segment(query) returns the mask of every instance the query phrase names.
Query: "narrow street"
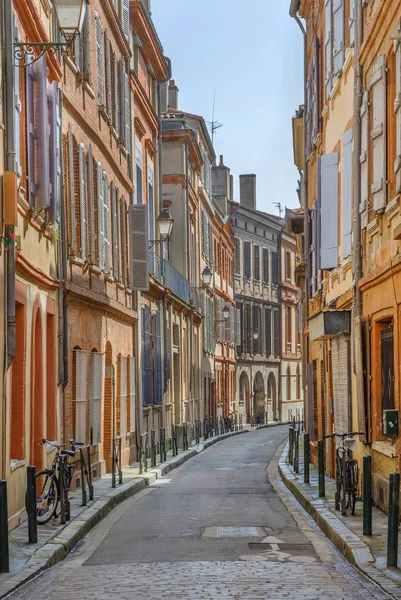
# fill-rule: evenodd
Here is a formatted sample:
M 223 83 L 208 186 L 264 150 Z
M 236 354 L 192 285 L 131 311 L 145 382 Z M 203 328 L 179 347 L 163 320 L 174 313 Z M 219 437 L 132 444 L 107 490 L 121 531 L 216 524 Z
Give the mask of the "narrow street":
M 385 598 L 389 597 L 365 579 L 341 557 L 286 491 L 278 479 L 276 465 L 277 452 L 287 433 L 286 426 L 261 430 L 235 437 L 217 444 L 186 463 L 169 477 L 162 478 L 132 499 L 127 500 L 98 525 L 65 561 L 37 578 L 34 582 L 10 596 L 14 600 L 40 598 L 51 600 L 90 599 L 152 599 L 233 598 L 239 600 L 262 598 L 318 599 Z

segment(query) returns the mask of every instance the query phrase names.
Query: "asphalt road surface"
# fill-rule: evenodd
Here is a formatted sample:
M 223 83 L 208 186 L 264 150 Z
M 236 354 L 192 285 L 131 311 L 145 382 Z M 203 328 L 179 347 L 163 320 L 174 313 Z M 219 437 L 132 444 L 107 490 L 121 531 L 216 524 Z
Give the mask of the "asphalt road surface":
M 218 443 L 142 492 L 119 506 L 87 536 L 67 559 L 12 595 L 12 600 L 42 599 L 47 600 L 107 600 L 122 599 L 131 600 L 232 599 L 236 600 L 267 599 L 320 600 L 389 598 L 386 594 L 367 580 L 341 557 L 283 486 L 277 474 L 278 450 L 287 433 L 287 427 L 276 427 L 243 434 Z

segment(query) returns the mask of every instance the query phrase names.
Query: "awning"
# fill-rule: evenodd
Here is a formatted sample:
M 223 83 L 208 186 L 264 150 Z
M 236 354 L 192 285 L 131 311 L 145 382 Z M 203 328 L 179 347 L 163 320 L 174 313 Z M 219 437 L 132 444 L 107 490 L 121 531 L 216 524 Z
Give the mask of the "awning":
M 350 333 L 350 311 L 325 311 L 327 312 L 322 312 L 308 320 L 309 332 L 309 337 L 310 341 L 314 341 L 326 337 L 334 336 L 343 333 Z

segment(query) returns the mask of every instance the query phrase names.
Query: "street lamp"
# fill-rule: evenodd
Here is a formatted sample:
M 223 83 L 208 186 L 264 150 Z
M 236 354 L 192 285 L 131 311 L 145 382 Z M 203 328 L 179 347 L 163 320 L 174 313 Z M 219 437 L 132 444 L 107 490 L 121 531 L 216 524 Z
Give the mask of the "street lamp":
M 166 208 L 159 215 L 156 220 L 157 220 L 159 227 L 159 233 L 161 241 L 166 241 L 168 237 L 169 237 L 171 233 L 174 220 Z
M 204 285 L 207 287 L 210 285 L 212 278 L 213 273 L 212 272 L 211 270 L 207 265 L 202 272 L 201 277 L 202 275 L 202 280 Z
M 225 305 L 222 312 L 223 317 L 224 321 L 228 321 L 226 320 L 228 319 L 230 314 L 230 310 L 228 306 L 226 305 Z
M 45 52 L 53 54 L 60 48 L 68 50 L 72 48 L 75 37 L 80 33 L 82 27 L 85 14 L 86 0 L 52 0 L 52 3 L 59 31 L 64 40 L 63 42 L 22 42 L 14 41 L 14 57 L 18 61 L 17 66 L 24 68 L 37 61 Z
M 253 338 L 255 341 L 258 340 L 259 336 L 259 333 L 256 329 L 253 333 Z

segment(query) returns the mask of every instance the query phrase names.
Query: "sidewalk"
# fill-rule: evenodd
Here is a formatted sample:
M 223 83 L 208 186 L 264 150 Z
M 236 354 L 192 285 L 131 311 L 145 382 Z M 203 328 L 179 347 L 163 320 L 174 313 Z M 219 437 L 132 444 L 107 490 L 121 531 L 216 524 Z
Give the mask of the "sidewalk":
M 81 539 L 117 505 L 145 488 L 159 478 L 182 465 L 188 460 L 214 444 L 227 438 L 270 426 L 281 425 L 281 423 L 270 423 L 253 428 L 245 424 L 243 430 L 231 432 L 210 438 L 204 442 L 202 437 L 199 444 L 193 443 L 187 451 L 180 450 L 178 456 L 173 457 L 171 450 L 167 452 L 167 460 L 153 468 L 147 467 L 149 472 L 139 475 L 139 462 L 123 469 L 123 484 L 111 488 L 111 474 L 93 482 L 94 490 L 94 501 L 89 501 L 86 507 L 81 506 L 81 489 L 69 493 L 71 508 L 71 521 L 61 526 L 59 517 L 42 526 L 38 526 L 38 544 L 28 544 L 28 525 L 26 521 L 9 533 L 10 573 L 0 573 L 0 599 L 48 568 L 65 558 Z
M 318 489 L 318 477 L 317 468 L 310 464 L 310 484 L 304 484 L 303 453 L 303 439 L 300 435 L 300 446 L 299 475 L 294 472 L 293 467 L 288 464 L 288 452 L 289 444 L 287 443 L 279 462 L 279 472 L 284 483 L 303 507 L 313 518 L 325 534 L 350 563 L 359 568 L 362 572 L 393 597 L 401 600 L 401 546 L 399 542 L 399 553 L 398 568 L 386 568 L 387 548 L 387 515 L 373 506 L 372 517 L 373 536 L 363 536 L 362 507 L 362 502 L 358 501 L 356 505 L 355 516 L 342 516 L 340 511 L 336 511 L 334 505 L 335 481 L 325 476 L 326 498 L 319 498 Z

